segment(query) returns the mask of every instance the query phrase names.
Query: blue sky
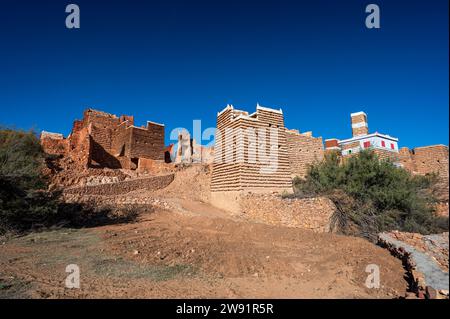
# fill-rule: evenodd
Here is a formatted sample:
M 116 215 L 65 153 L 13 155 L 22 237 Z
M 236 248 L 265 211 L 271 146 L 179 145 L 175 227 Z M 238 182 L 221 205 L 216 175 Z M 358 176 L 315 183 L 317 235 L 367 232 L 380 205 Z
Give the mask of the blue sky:
M 286 127 L 313 132 L 314 136 L 347 138 L 351 135 L 350 112 L 365 111 L 368 115 L 369 129 L 398 137 L 400 146 L 412 147 L 433 144 L 448 144 L 449 123 L 448 0 L 420 1 L 360 1 L 354 0 L 268 1 L 204 0 L 176 1 L 92 1 L 11 1 L 2 1 L 0 13 L 0 123 L 19 128 L 69 133 L 74 119 L 81 118 L 84 109 L 90 107 L 117 114 L 133 114 L 139 126 L 147 120 L 166 123 L 166 137 L 174 127 L 192 128 L 192 120 L 201 119 L 203 128 L 215 126 L 216 113 L 229 104 L 253 112 L 257 102 L 264 106 L 284 109 Z M 377 3 L 381 10 L 381 29 L 366 29 L 365 24 L 365 6 L 370 3 Z M 65 28 L 65 6 L 70 3 L 78 4 L 81 11 L 81 28 L 76 30 Z

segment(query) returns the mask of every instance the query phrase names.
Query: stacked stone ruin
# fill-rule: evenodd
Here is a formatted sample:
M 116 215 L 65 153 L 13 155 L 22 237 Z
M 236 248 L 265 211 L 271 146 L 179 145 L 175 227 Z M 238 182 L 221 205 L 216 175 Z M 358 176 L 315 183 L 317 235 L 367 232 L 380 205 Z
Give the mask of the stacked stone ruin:
M 118 168 L 135 169 L 149 165 L 148 161 L 164 161 L 164 125 L 148 121 L 146 126 L 142 127 L 135 126 L 133 116 L 119 116 L 95 110 L 89 109 L 84 112 L 83 120 L 75 120 L 71 134 L 67 138 L 63 138 L 61 134 L 42 132 L 41 137 L 41 144 L 47 153 L 68 157 L 81 167 Z

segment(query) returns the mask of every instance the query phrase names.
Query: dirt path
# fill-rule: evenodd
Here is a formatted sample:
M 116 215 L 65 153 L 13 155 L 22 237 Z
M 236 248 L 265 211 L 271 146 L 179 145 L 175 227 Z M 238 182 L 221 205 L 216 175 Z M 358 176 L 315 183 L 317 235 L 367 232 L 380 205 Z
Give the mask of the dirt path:
M 200 297 L 263 298 L 392 298 L 405 295 L 406 283 L 401 262 L 393 257 L 386 251 L 362 239 L 328 234 L 318 234 L 300 229 L 272 226 L 222 218 L 218 211 L 212 217 L 205 215 L 205 207 L 200 203 L 191 203 L 194 214 L 167 212 L 144 214 L 138 222 L 124 225 L 112 225 L 88 229 L 63 229 L 34 234 L 10 240 L 0 246 L 0 297 L 65 298 L 77 297 L 86 298 L 196 298 Z M 65 268 L 69 264 L 78 264 L 81 272 L 81 289 L 64 289 Z M 377 264 L 380 268 L 381 289 L 367 289 L 364 284 L 367 276 L 365 269 L 368 264 Z

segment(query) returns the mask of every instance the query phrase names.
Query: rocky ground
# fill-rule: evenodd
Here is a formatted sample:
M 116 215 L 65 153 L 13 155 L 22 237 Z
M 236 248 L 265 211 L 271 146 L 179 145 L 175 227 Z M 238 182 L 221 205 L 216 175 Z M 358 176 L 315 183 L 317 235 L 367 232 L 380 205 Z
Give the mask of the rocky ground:
M 132 207 L 139 206 L 140 217 L 135 222 L 80 229 L 61 228 L 10 238 L 0 238 L 0 298 L 217 298 L 402 298 L 410 287 L 412 270 L 404 265 L 406 245 L 423 257 L 426 265 L 434 263 L 439 272 L 446 273 L 448 286 L 448 234 L 424 236 L 397 232 L 386 234 L 391 250 L 382 248 L 363 239 L 303 229 L 304 220 L 297 215 L 288 220 L 282 207 L 292 210 L 298 203 L 288 200 L 287 204 L 277 197 L 276 206 L 272 195 L 265 195 L 272 204 L 263 204 L 263 211 L 248 208 L 256 205 L 254 201 L 261 202 L 261 197 L 251 197 L 245 213 L 231 214 L 210 205 L 210 166 L 195 165 L 190 167 L 172 167 L 176 177 L 166 188 L 155 190 L 138 190 L 114 196 L 86 195 L 71 195 L 66 198 L 76 202 L 85 202 L 98 207 L 102 205 Z M 142 177 L 126 172 L 91 170 L 78 175 L 59 174 L 58 178 L 70 184 L 93 185 Z M 81 272 L 81 289 L 65 289 L 66 267 L 70 264 L 78 264 Z M 374 264 L 379 267 L 381 287 L 369 289 L 365 284 L 368 275 L 366 267 Z M 309 199 L 311 207 L 302 203 L 310 217 L 321 206 L 326 213 L 329 206 L 320 199 Z M 427 292 L 425 283 L 419 295 Z

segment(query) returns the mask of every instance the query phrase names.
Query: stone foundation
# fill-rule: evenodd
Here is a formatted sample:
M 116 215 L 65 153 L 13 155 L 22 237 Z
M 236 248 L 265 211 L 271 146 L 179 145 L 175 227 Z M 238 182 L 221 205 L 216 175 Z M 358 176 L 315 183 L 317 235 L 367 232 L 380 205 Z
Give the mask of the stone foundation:
M 65 190 L 64 193 L 68 194 L 87 195 L 102 195 L 107 196 L 118 195 L 127 193 L 138 190 L 148 190 L 153 191 L 167 187 L 174 179 L 174 174 L 169 174 L 162 176 L 154 176 L 146 178 L 140 178 L 114 183 L 110 183 L 70 188 Z

